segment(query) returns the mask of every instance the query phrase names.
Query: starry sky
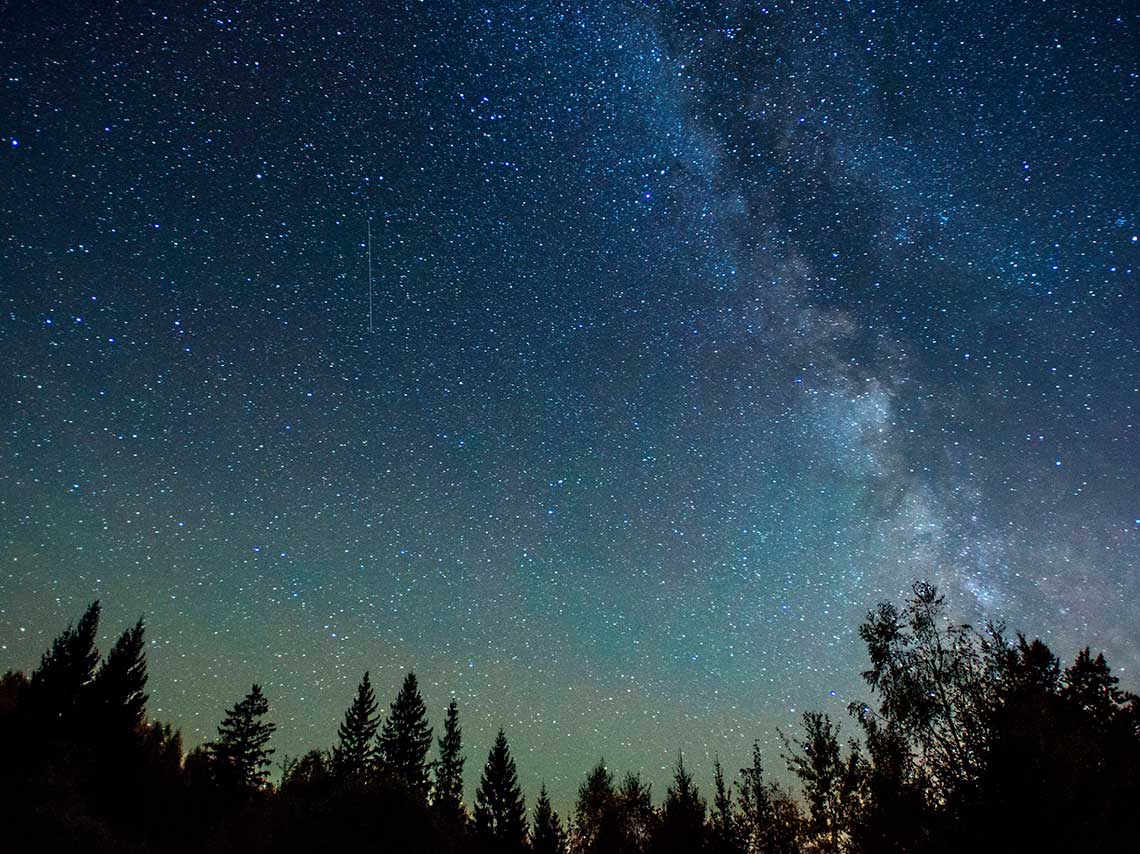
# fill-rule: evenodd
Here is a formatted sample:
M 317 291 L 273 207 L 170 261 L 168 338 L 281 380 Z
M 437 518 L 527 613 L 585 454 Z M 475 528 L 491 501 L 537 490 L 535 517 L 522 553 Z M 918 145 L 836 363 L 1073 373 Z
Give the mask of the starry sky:
M 857 622 L 876 601 L 900 598 L 916 577 L 936 581 L 967 620 L 990 614 L 1047 639 L 1064 658 L 1091 642 L 1135 690 L 1140 651 L 1140 14 L 1133 3 L 961 2 L 431 2 L 7 2 L 0 4 L 0 667 L 32 668 L 53 636 L 94 597 L 104 601 L 104 644 L 142 613 L 149 623 L 152 716 L 181 726 L 189 747 L 212 735 L 222 712 L 258 680 L 271 700 L 278 757 L 329 744 L 365 668 L 386 705 L 407 669 L 416 669 L 435 724 L 454 694 L 465 730 L 470 791 L 497 727 L 505 726 L 529 797 L 544 779 L 562 810 L 596 758 L 645 774 L 661 797 L 678 748 L 706 782 L 714 753 L 733 771 L 757 738 L 779 766 L 777 733 L 812 708 L 843 718 L 846 702 L 863 696 Z

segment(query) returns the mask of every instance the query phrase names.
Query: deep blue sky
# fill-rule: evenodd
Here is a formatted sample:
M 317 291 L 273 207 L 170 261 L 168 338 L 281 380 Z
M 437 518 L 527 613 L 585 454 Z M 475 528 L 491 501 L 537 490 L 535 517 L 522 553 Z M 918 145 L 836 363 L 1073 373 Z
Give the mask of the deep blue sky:
M 151 639 L 151 715 L 180 725 L 190 746 L 211 735 L 225 708 L 259 680 L 272 702 L 279 754 L 327 746 L 365 668 L 386 701 L 415 667 L 437 724 L 450 695 L 459 698 L 472 784 L 498 726 L 506 727 L 530 798 L 543 778 L 563 808 L 595 759 L 647 774 L 659 798 L 678 748 L 706 780 L 714 753 L 735 770 L 758 738 L 779 766 L 776 732 L 811 707 L 837 715 L 861 693 L 857 621 L 879 599 L 898 599 L 916 577 L 938 582 L 964 618 L 992 615 L 1048 640 L 1067 659 L 1085 642 L 1104 650 L 1128 687 L 1140 685 L 1140 293 L 1140 18 L 1132 3 L 783 3 L 32 3 L 0 3 L 0 414 L 0 666 L 31 668 L 54 634 L 96 596 L 105 603 L 107 639 L 142 613 Z M 371 218 L 375 328 L 368 330 L 367 227 Z

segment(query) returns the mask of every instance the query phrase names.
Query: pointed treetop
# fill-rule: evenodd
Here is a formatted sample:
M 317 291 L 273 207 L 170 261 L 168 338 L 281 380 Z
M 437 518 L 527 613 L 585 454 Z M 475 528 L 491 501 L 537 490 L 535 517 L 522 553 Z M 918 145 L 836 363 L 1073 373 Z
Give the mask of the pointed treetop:
M 543 783 L 534 809 L 531 842 L 531 854 L 565 854 L 567 841 L 560 817 L 553 809 L 544 782 Z
M 258 684 L 254 684 L 245 698 L 226 711 L 226 716 L 218 728 L 218 739 L 206 745 L 215 777 L 222 784 L 246 793 L 262 790 L 266 784 L 270 758 L 275 750 L 265 747 L 277 725 L 261 721 L 268 710 L 268 702 Z
M 148 698 L 145 689 L 148 678 L 144 633 L 144 623 L 141 617 L 133 627 L 123 632 L 110 651 L 96 674 L 93 685 L 98 712 L 99 726 L 119 734 L 139 734 L 145 718 L 145 706 Z
M 334 775 L 344 784 L 359 785 L 366 781 L 373 768 L 375 757 L 375 749 L 372 743 L 379 725 L 378 706 L 370 681 L 369 674 L 366 670 L 359 685 L 354 699 L 338 729 L 338 744 L 333 748 L 332 765 Z
M 463 792 L 463 769 L 465 760 L 462 754 L 461 729 L 459 723 L 457 703 L 453 698 L 449 704 L 444 726 L 444 734 L 438 739 L 439 759 L 435 764 L 435 779 L 433 788 L 432 803 L 436 810 L 448 820 L 461 823 L 465 816 L 462 800 Z
M 53 642 L 51 647 L 42 656 L 40 665 L 32 674 L 30 686 L 33 702 L 43 722 L 70 727 L 79 726 L 80 708 L 94 679 L 100 656 L 95 644 L 101 612 L 100 603 L 96 600 L 90 604 L 76 625 L 67 627 Z
M 476 795 L 474 815 L 475 833 L 487 844 L 503 852 L 524 851 L 527 843 L 527 826 L 525 804 L 518 782 L 515 763 L 511 755 L 504 731 L 500 729 L 488 757 Z
M 429 788 L 428 764 L 426 758 L 432 743 L 432 730 L 428 723 L 426 706 L 420 693 L 414 672 L 409 671 L 382 727 L 378 742 L 380 764 L 385 771 L 426 801 Z

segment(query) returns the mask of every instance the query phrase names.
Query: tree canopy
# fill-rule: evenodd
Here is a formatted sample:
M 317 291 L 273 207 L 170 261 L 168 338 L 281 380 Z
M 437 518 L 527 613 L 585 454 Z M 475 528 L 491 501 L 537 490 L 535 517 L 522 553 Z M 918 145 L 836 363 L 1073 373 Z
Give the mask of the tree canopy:
M 1140 698 L 1124 689 L 1103 654 L 1084 646 L 1066 668 L 1045 642 L 989 623 L 979 630 L 952 619 L 946 602 L 933 586 L 918 583 L 904 603 L 880 603 L 858 628 L 868 652 L 867 699 L 850 704 L 851 734 L 825 712 L 805 711 L 793 733 L 781 734 L 789 789 L 772 779 L 758 740 L 748 764 L 731 780 L 717 758 L 711 765 L 711 810 L 680 753 L 660 804 L 637 771 L 616 775 L 599 760 L 580 783 L 569 828 L 564 826 L 544 785 L 537 792 L 529 833 L 523 786 L 504 731 L 499 729 L 478 782 L 470 822 L 463 805 L 463 755 L 458 703 L 449 701 L 434 760 L 427 708 L 413 672 L 406 675 L 382 727 L 370 674 L 365 671 L 332 745 L 283 760 L 279 784 L 272 784 L 269 703 L 258 684 L 224 713 L 216 738 L 184 755 L 181 733 L 147 716 L 148 666 L 142 619 L 122 632 L 103 658 L 96 647 L 101 608 L 95 601 L 54 639 L 30 677 L 8 670 L 0 682 L 0 817 L 30 840 L 27 850 L 278 852 L 369 849 L 451 854 L 670 854 L 901 854 L 988 849 L 1018 851 L 1131 850 L 1140 836 Z

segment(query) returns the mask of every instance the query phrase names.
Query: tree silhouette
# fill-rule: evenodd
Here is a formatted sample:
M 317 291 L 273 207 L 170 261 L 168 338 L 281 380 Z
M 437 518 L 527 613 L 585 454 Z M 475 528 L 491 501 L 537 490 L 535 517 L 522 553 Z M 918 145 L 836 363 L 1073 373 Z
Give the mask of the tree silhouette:
M 354 699 L 338 729 L 338 743 L 332 750 L 332 773 L 344 785 L 357 786 L 364 783 L 373 770 L 375 762 L 373 741 L 379 724 L 376 699 L 370 681 L 369 674 L 366 670 L 359 685 Z
M 921 848 L 930 824 L 930 813 L 926 800 L 922 769 L 916 765 L 910 746 L 894 723 L 881 720 L 862 707 L 851 709 L 864 729 L 864 741 L 868 756 L 864 771 L 864 797 L 862 803 L 854 807 L 860 811 L 852 817 L 852 849 L 860 852 L 890 854 L 902 854 Z
M 435 775 L 433 794 L 433 806 L 444 820 L 458 824 L 463 822 L 465 815 L 462 799 L 463 793 L 463 769 L 465 760 L 462 754 L 461 729 L 459 722 L 457 702 L 453 699 L 449 703 L 444 724 L 444 734 L 438 739 L 439 759 L 434 765 Z
M 215 739 L 183 759 L 181 737 L 170 726 L 146 720 L 147 664 L 142 620 L 121 634 L 101 664 L 95 645 L 100 614 L 97 602 L 55 639 L 30 679 L 10 670 L 0 681 L 0 818 L 23 839 L 14 850 L 235 851 L 388 850 L 437 854 L 521 853 L 528 847 L 537 854 L 665 854 L 676 851 L 724 854 L 936 854 L 979 849 L 1050 852 L 1133 850 L 1140 828 L 1140 698 L 1123 690 L 1104 657 L 1085 647 L 1065 669 L 1046 644 L 989 624 L 983 632 L 950 622 L 935 588 L 918 583 L 904 608 L 881 604 L 860 628 L 872 665 L 865 675 L 881 706 L 850 705 L 862 731 L 862 745 L 842 746 L 838 727 L 822 712 L 804 714 L 802 739 L 784 741 L 789 768 L 802 785 L 806 816 L 789 792 L 766 780 L 758 742 L 737 784 L 730 784 L 716 759 L 711 815 L 681 758 L 663 802 L 655 810 L 650 789 L 635 772 L 616 780 L 600 761 L 580 785 L 569 839 L 543 785 L 535 806 L 529 839 L 525 804 L 505 736 L 500 730 L 477 789 L 472 836 L 462 802 L 463 755 L 457 703 L 451 700 L 439 744 L 430 805 L 423 795 L 431 733 L 413 673 L 408 675 L 383 730 L 378 733 L 375 694 L 365 672 L 330 753 L 317 749 L 285 764 L 279 789 L 266 784 L 274 725 L 264 721 L 269 706 L 258 685 L 226 712 Z M 383 776 L 367 774 L 376 742 L 384 748 Z M 344 778 L 367 780 L 367 785 L 342 785 Z
M 773 839 L 775 817 L 771 789 L 765 781 L 761 749 L 758 743 L 752 743 L 752 765 L 741 769 L 740 776 L 741 780 L 738 795 L 740 831 L 745 848 L 766 852 L 774 848 Z
M 714 795 L 710 821 L 710 849 L 717 854 L 742 854 L 745 850 L 745 841 L 742 837 L 741 824 L 733 806 L 731 785 L 726 783 L 719 757 L 714 758 Z
M 617 799 L 612 776 L 602 759 L 598 761 L 578 790 L 572 836 L 572 850 L 577 854 L 596 854 L 618 850 L 621 837 L 621 825 L 618 814 Z
M 851 830 L 850 817 L 856 809 L 862 783 L 862 764 L 856 743 L 852 741 L 848 758 L 843 760 L 838 739 L 839 727 L 831 722 L 827 714 L 807 711 L 803 715 L 804 737 L 802 741 L 795 741 L 795 750 L 786 756 L 789 768 L 800 780 L 809 809 L 809 830 L 820 852 L 838 852 L 844 849 Z
M 18 714 L 22 709 L 26 699 L 29 686 L 29 681 L 26 675 L 21 671 L 8 670 L 0 680 L 0 724 L 9 724 Z
M 1060 695 L 1062 699 L 1080 710 L 1099 726 L 1105 726 L 1111 723 L 1120 711 L 1126 700 L 1125 694 L 1117 687 L 1119 680 L 1112 674 L 1102 653 L 1092 658 L 1087 646 L 1078 653 L 1073 664 L 1065 669 L 1061 682 Z
M 934 800 L 951 805 L 969 801 L 983 770 L 989 746 L 992 715 L 998 696 L 994 690 L 991 666 L 986 662 L 985 648 L 969 625 L 954 625 L 947 620 L 945 603 L 935 587 L 918 581 L 902 613 L 891 603 L 881 603 L 858 629 L 866 645 L 872 667 L 862 675 L 880 699 L 880 713 L 915 749 Z M 989 645 L 1001 645 L 1000 634 L 996 633 Z
M 426 707 L 419 690 L 414 672 L 409 671 L 381 729 L 378 745 L 379 760 L 384 770 L 426 802 L 429 789 L 429 779 L 426 758 L 432 742 L 432 730 L 428 723 Z
M 567 841 L 561 820 L 553 809 L 544 783 L 534 807 L 533 824 L 530 849 L 533 854 L 566 854 Z
M 476 794 L 474 813 L 474 826 L 477 837 L 489 850 L 497 852 L 509 852 L 524 851 L 527 841 L 527 828 L 525 803 L 518 784 L 516 769 L 504 732 L 500 729 L 488 756 Z
M 707 839 L 705 831 L 706 804 L 684 763 L 683 756 L 679 755 L 674 771 L 673 781 L 668 788 L 661 809 L 661 816 L 652 848 L 654 854 L 665 854 L 669 852 L 699 852 L 707 850 Z
M 147 697 L 145 690 L 148 677 L 143 622 L 141 618 L 133 627 L 124 631 L 113 646 L 95 675 L 92 685 L 92 691 L 96 713 L 96 723 L 102 731 L 102 738 L 138 736 L 144 720 Z
M 268 703 L 259 685 L 254 684 L 245 698 L 226 711 L 226 716 L 218 728 L 218 739 L 206 745 L 214 778 L 226 788 L 231 788 L 244 793 L 252 793 L 265 789 L 270 758 L 274 751 L 266 746 L 277 725 L 260 720 L 269 711 Z
M 652 804 L 651 785 L 642 781 L 639 774 L 632 772 L 626 772 L 616 793 L 616 804 L 614 825 L 616 829 L 615 838 L 620 854 L 642 854 L 649 851 L 658 827 L 659 817 Z
M 335 766 L 326 752 L 319 749 L 312 749 L 298 758 L 287 758 L 283 763 L 283 770 L 280 788 L 281 795 L 292 800 L 315 799 L 321 797 L 330 779 L 336 776 Z
M 74 628 L 70 625 L 54 640 L 50 649 L 43 654 L 40 665 L 32 674 L 29 690 L 38 723 L 69 737 L 78 735 L 79 718 L 95 675 L 100 656 L 95 644 L 101 612 L 100 604 L 97 599 L 86 610 Z

